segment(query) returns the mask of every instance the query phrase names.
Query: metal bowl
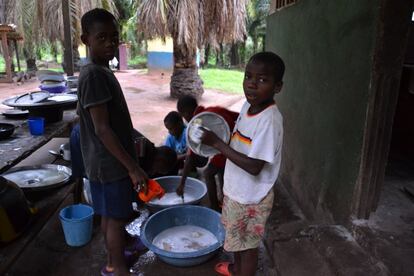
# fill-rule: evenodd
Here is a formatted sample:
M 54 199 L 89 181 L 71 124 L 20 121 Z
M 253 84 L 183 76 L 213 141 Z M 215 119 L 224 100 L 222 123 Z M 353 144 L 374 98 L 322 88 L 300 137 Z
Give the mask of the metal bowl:
M 193 118 L 188 124 L 186 132 L 186 136 L 190 149 L 197 154 L 205 157 L 209 157 L 215 155 L 219 153 L 219 151 L 212 147 L 203 144 L 199 142 L 192 139 L 193 135 L 192 134 L 200 125 L 205 128 L 213 132 L 221 139 L 228 144 L 230 137 L 230 129 L 227 123 L 223 117 L 215 113 L 211 112 L 202 112 L 193 117 Z
M 169 208 L 156 213 L 150 217 L 141 229 L 140 237 L 143 244 L 158 256 L 163 261 L 174 266 L 185 267 L 197 265 L 205 262 L 217 253 L 218 249 L 223 245 L 225 232 L 220 220 L 221 215 L 217 212 L 211 209 L 205 207 L 190 205 L 186 206 L 178 206 Z M 176 226 L 181 226 L 183 225 L 192 225 L 201 227 L 209 231 L 216 236 L 218 242 L 207 247 L 194 252 L 177 253 L 164 250 L 153 245 L 153 240 L 158 234 L 167 229 Z

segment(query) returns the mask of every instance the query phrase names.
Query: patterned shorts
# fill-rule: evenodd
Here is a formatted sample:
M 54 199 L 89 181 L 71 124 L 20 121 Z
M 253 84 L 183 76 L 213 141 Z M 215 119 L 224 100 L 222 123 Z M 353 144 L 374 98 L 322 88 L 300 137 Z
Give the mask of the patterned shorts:
M 271 190 L 262 201 L 257 204 L 241 204 L 225 196 L 223 206 L 221 219 L 225 229 L 226 233 L 224 248 L 226 251 L 233 252 L 241 251 L 249 249 L 258 248 L 261 240 L 263 238 L 266 222 L 271 212 L 273 204 L 274 196 L 273 190 Z

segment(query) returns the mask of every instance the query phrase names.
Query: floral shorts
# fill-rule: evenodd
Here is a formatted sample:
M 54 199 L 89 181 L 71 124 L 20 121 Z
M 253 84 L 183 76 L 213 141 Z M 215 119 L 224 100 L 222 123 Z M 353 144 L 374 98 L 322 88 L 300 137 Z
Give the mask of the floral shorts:
M 222 222 L 226 231 L 224 246 L 225 251 L 236 252 L 259 247 L 260 242 L 263 238 L 266 222 L 271 212 L 273 204 L 274 196 L 273 190 L 271 190 L 262 201 L 256 204 L 241 204 L 232 200 L 225 195 L 222 212 Z

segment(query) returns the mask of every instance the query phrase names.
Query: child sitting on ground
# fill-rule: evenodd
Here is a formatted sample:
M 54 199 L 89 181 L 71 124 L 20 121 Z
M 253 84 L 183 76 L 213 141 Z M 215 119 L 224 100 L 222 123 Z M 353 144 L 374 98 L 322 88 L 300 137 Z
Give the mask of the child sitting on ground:
M 216 264 L 216 271 L 223 275 L 255 275 L 258 259 L 258 250 L 259 244 L 264 234 L 265 225 L 272 209 L 274 196 L 273 187 L 277 179 L 280 167 L 283 132 L 283 122 L 282 117 L 275 103 L 274 96 L 282 89 L 282 79 L 285 68 L 283 61 L 278 55 L 270 52 L 263 52 L 253 55 L 246 66 L 243 84 L 244 93 L 247 101 L 243 106 L 232 134 L 230 145 L 219 139 L 213 132 L 205 130 L 201 139 L 204 144 L 212 146 L 221 152 L 227 159 L 224 177 L 224 201 L 222 215 L 222 221 L 226 231 L 224 247 L 226 251 L 234 252 L 234 263 L 223 262 Z
M 169 133 L 167 137 L 165 142 L 165 146 L 172 148 L 177 153 L 178 157 L 178 162 L 181 163 L 184 161 L 187 149 L 186 132 L 186 127 L 184 123 L 180 114 L 175 111 L 170 111 L 164 119 L 164 124 L 167 129 Z
M 213 112 L 223 117 L 226 121 L 231 131 L 232 131 L 239 113 L 231 111 L 222 107 L 216 106 L 208 107 L 206 108 L 198 104 L 196 99 L 193 97 L 188 95 L 180 98 L 177 102 L 177 109 L 181 116 L 188 122 L 196 115 L 202 112 Z M 217 190 L 216 175 L 218 176 L 220 192 L 222 190 L 224 170 L 226 159 L 222 154 L 218 154 L 213 156 L 208 163 L 207 167 L 204 171 L 204 176 L 208 190 L 209 199 L 211 208 L 218 211 L 221 211 L 221 203 L 217 195 Z M 199 167 L 200 162 L 204 167 L 205 163 L 201 162 L 202 158 L 190 152 L 186 157 L 180 185 L 177 190 L 177 194 L 181 195 L 183 193 L 186 179 L 189 174 L 189 169 L 195 166 Z

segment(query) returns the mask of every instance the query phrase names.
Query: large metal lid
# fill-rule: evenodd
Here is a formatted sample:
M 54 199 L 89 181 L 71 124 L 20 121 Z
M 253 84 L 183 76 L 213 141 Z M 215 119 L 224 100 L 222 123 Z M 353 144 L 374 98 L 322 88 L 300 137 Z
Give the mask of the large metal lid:
M 51 95 L 47 92 L 45 91 L 38 91 L 36 92 L 30 92 L 17 97 L 14 100 L 14 104 L 16 105 L 20 105 L 24 106 L 40 102 L 45 100 Z
M 197 131 L 200 126 L 205 128 L 213 132 L 222 140 L 228 144 L 230 137 L 230 129 L 227 123 L 223 117 L 215 113 L 211 112 L 202 112 L 193 117 L 193 119 L 189 122 L 187 127 L 186 136 L 190 149 L 197 154 L 205 157 L 209 157 L 215 155 L 219 153 L 219 151 L 212 147 L 203 144 L 198 141 L 193 140 L 192 137 L 194 137 L 193 133 Z
M 65 166 L 48 164 L 48 165 L 18 167 L 10 170 L 1 176 L 17 184 L 20 188 L 24 189 L 33 190 L 40 190 L 52 188 L 62 185 L 68 182 L 70 178 L 71 174 L 71 169 Z
M 8 106 L 22 108 L 27 109 L 45 107 L 60 106 L 75 103 L 77 100 L 77 95 L 72 93 L 64 93 L 57 95 L 52 96 L 46 91 L 36 91 L 19 96 L 7 99 L 2 103 Z

